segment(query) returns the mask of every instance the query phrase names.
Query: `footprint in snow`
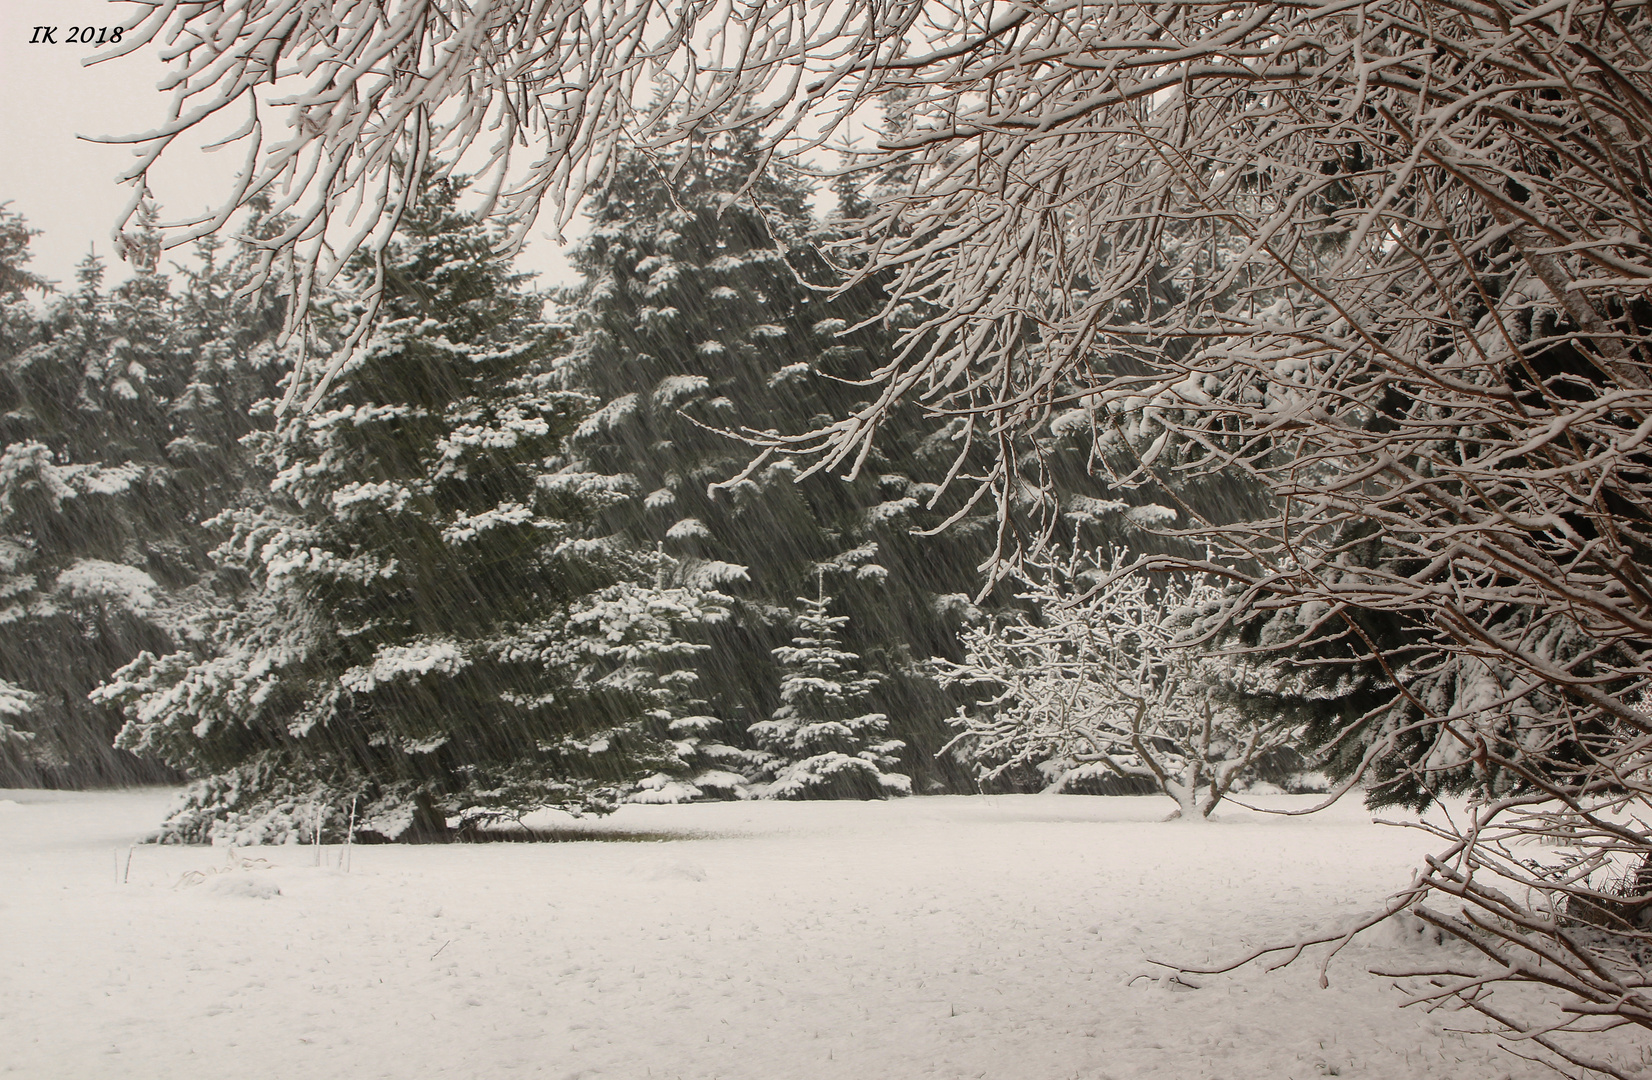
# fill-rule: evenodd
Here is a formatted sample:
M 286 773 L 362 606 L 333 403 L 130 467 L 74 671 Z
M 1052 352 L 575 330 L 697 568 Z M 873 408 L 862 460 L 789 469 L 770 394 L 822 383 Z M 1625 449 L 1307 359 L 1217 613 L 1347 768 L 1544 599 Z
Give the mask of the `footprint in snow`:
M 672 861 L 657 863 L 644 868 L 643 875 L 646 879 L 655 881 L 672 880 L 705 881 L 708 875 L 703 867 L 693 862 L 682 860 L 672 860 Z

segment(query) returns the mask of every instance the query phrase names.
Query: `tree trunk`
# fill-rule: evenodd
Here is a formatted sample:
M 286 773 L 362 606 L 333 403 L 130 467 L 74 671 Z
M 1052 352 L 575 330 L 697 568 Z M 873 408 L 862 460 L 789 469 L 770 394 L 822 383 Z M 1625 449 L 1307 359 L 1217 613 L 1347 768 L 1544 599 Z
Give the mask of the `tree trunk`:
M 399 839 L 407 843 L 446 843 L 452 840 L 452 832 L 447 825 L 446 814 L 429 795 L 420 793 L 416 798 L 416 808 L 412 823 Z

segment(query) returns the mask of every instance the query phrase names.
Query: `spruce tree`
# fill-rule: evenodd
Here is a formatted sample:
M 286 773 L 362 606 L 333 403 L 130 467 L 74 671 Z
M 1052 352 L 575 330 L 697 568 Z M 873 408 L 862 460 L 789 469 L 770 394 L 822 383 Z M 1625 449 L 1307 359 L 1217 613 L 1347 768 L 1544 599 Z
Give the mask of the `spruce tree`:
M 29 245 L 32 237 L 40 232 L 29 227 L 23 215 L 9 209 L 9 203 L 0 203 L 0 362 L 14 357 L 34 341 L 37 322 L 26 295 L 30 292 L 50 293 L 52 285 L 26 268 L 31 256 Z
M 752 141 L 737 130 L 672 148 L 664 155 L 628 157 L 591 209 L 592 229 L 572 257 L 585 282 L 565 298 L 577 336 L 561 368 L 569 385 L 588 390 L 604 402 L 576 432 L 572 450 L 595 471 L 635 476 L 638 495 L 605 511 L 606 526 L 676 557 L 680 581 L 721 589 L 735 597 L 734 618 L 713 630 L 713 648 L 700 668 L 708 721 L 697 736 L 713 755 L 705 764 L 749 773 L 755 764 L 745 727 L 766 720 L 779 705 L 773 648 L 786 642 L 792 598 L 812 590 L 823 568 L 850 622 L 851 646 L 888 677 L 871 690 L 878 709 L 900 718 L 900 735 L 908 744 L 903 767 L 931 789 L 968 783 L 965 769 L 933 756 L 948 737 L 944 720 L 954 707 L 917 662 L 958 649 L 955 633 L 993 538 L 991 518 L 973 513 L 940 536 L 918 537 L 913 529 L 938 524 L 960 508 L 961 487 L 929 507 L 957 452 L 956 432 L 907 409 L 851 480 L 821 472 L 800 481 L 801 467 L 782 452 L 747 472 L 757 449 L 737 436 L 754 433 L 798 436 L 854 409 L 863 391 L 855 384 L 888 358 L 902 312 L 880 321 L 883 293 L 874 280 L 834 293 L 842 277 L 820 253 L 831 232 L 810 217 L 811 186 L 796 173 L 762 169 Z
M 33 757 L 33 744 L 37 735 L 25 727 L 15 726 L 14 722 L 33 710 L 35 695 L 11 683 L 0 679 L 0 750 L 4 750 L 21 758 Z
M 563 440 L 587 417 L 591 398 L 557 386 L 551 368 L 563 335 L 541 318 L 542 299 L 494 252 L 499 238 L 456 208 L 460 184 L 433 180 L 388 250 L 383 322 L 308 413 L 289 413 L 249 441 L 273 477 L 266 503 L 221 514 L 219 563 L 249 583 L 242 600 L 219 618 L 206 649 L 140 657 L 99 694 L 128 709 L 120 744 L 203 776 L 170 826 L 180 838 L 250 841 L 341 834 L 353 816 L 358 830 L 391 838 L 443 838 L 453 817 L 473 822 L 550 806 L 581 812 L 608 809 L 637 777 L 682 766 L 666 730 L 692 695 L 684 664 L 699 647 L 686 635 L 724 612 L 715 591 L 670 584 L 668 559 L 605 538 L 593 526 L 599 510 L 628 495 L 634 481 L 578 468 L 561 455 Z M 354 303 L 348 292 L 325 301 L 342 324 Z M 351 284 L 364 285 L 368 269 L 358 266 Z
M 248 406 L 273 390 L 278 370 L 270 306 L 234 294 L 248 271 L 244 250 L 220 259 L 218 242 L 206 241 L 196 250 L 202 261 L 180 292 L 157 264 L 158 245 L 139 243 L 134 276 L 106 289 L 104 262 L 93 253 L 78 266 L 76 291 L 56 299 L 25 337 L 9 336 L 0 368 L 0 672 L 0 679 L 18 688 L 30 706 L 15 721 L 30 737 L 0 747 L 0 783 L 70 786 L 177 779 L 172 770 L 111 748 L 122 721 L 119 709 L 87 700 L 88 691 L 142 651 L 173 652 L 195 633 L 193 623 L 221 592 L 202 520 L 246 500 L 258 482 L 237 437 L 249 429 Z M 26 230 L 5 258 L 26 256 Z M 12 284 L 32 279 L 11 272 Z
M 827 613 L 833 598 L 826 594 L 822 574 L 816 599 L 800 598 L 792 644 L 772 651 L 781 671 L 779 693 L 782 704 L 771 719 L 753 724 L 750 729 L 762 748 L 772 756 L 763 769 L 769 780 L 762 793 L 774 798 L 878 798 L 911 793 L 910 777 L 894 771 L 903 742 L 887 737 L 888 719 L 883 713 L 863 711 L 879 678 L 859 670 L 859 655 L 842 647 L 840 631 L 851 619 Z

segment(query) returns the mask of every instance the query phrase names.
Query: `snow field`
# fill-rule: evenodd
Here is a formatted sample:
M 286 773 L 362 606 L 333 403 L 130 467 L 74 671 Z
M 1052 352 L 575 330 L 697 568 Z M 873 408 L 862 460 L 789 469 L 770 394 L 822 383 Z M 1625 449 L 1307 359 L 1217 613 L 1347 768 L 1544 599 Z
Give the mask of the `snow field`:
M 885 803 L 755 803 L 628 807 L 602 822 L 539 821 L 600 842 L 354 848 L 349 873 L 336 867 L 339 849 L 296 847 L 227 849 L 136 847 L 121 885 L 130 840 L 161 818 L 170 790 L 109 793 L 0 792 L 0 1075 L 57 1080 L 215 1076 L 293 1080 L 450 1077 L 917 1080 L 921 1078 L 1261 1080 L 1552 1077 L 1550 1072 L 1450 1029 L 1476 1026 L 1467 1016 L 1397 1009 L 1404 996 L 1364 968 L 1439 947 L 1380 932 L 1331 964 L 1329 990 L 1317 989 L 1317 965 L 1192 979 L 1201 989 L 1167 986 L 1149 959 L 1199 963 L 1356 916 L 1403 883 L 1429 842 L 1421 833 L 1377 826 L 1353 803 L 1310 818 L 1270 818 L 1232 807 L 1211 825 L 1162 823 L 1168 799 L 1046 796 L 916 798 Z

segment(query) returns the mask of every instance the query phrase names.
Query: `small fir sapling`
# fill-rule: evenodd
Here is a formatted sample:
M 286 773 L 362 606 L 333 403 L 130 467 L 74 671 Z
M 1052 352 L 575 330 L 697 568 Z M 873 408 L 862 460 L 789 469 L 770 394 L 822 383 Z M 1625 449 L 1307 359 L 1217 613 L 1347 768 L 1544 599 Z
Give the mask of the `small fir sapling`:
M 841 648 L 840 632 L 850 619 L 827 614 L 832 597 L 824 592 L 824 572 L 820 572 L 816 599 L 798 598 L 802 608 L 795 615 L 796 632 L 791 644 L 773 650 L 781 669 L 780 697 L 783 703 L 770 719 L 752 724 L 751 733 L 761 747 L 773 756 L 764 769 L 771 779 L 760 790 L 766 797 L 790 799 L 821 798 L 880 798 L 911 793 L 910 778 L 892 771 L 903 742 L 885 737 L 888 724 L 885 714 L 861 711 L 879 677 L 859 670 L 859 655 Z

